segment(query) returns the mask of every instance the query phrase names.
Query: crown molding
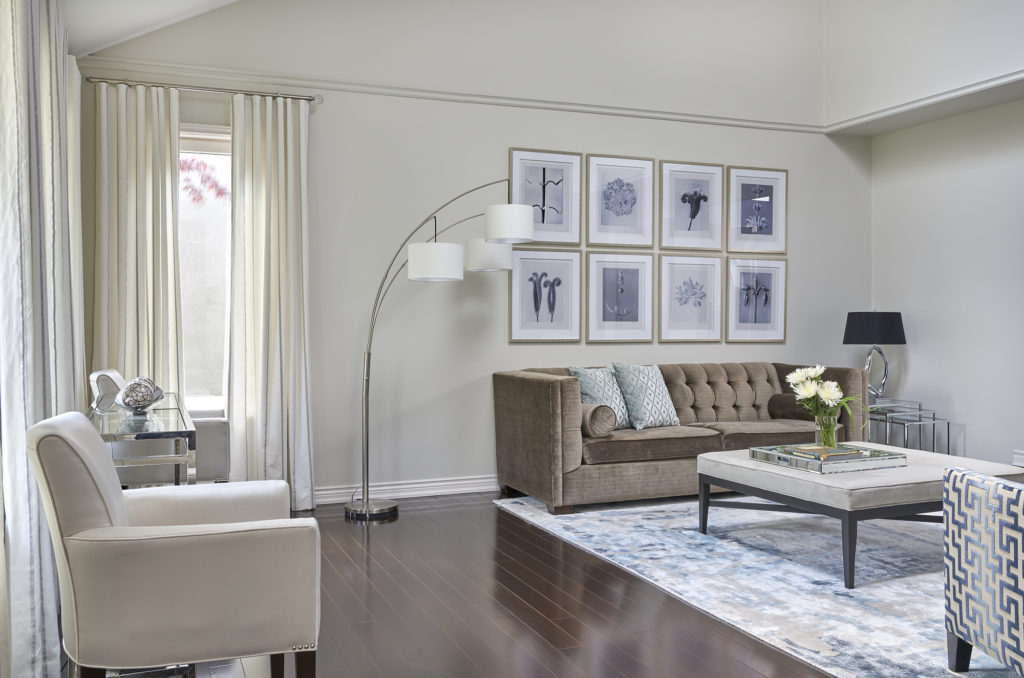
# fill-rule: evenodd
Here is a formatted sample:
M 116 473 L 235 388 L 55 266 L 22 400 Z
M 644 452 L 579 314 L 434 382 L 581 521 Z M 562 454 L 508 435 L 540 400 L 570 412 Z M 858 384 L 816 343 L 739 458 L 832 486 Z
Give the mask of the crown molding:
M 161 62 L 96 56 L 78 58 L 78 66 L 83 76 L 141 80 L 153 80 L 186 86 L 265 89 L 298 95 L 313 95 L 330 92 L 358 94 L 515 108 L 564 112 L 798 133 L 871 137 L 959 114 L 1024 98 L 1024 70 L 1019 71 L 829 124 L 808 124 L 701 115 L 630 107 L 597 105 L 575 102 L 489 95 L 300 77 L 243 70 L 180 65 Z
M 160 62 L 118 59 L 110 57 L 92 56 L 78 59 L 78 67 L 84 76 L 127 79 L 144 81 L 150 79 L 185 86 L 264 88 L 279 90 L 288 94 L 311 95 L 327 92 L 336 92 L 494 106 L 621 117 L 799 133 L 824 134 L 825 128 L 821 125 L 792 123 L 717 116 L 711 116 L 619 106 L 609 106 L 562 101 L 500 96 L 298 77 L 241 70 L 179 65 Z
M 868 136 L 875 136 L 952 116 L 1017 100 L 1024 98 L 1024 69 L 1015 72 L 950 90 L 827 125 L 824 130 L 826 134 Z

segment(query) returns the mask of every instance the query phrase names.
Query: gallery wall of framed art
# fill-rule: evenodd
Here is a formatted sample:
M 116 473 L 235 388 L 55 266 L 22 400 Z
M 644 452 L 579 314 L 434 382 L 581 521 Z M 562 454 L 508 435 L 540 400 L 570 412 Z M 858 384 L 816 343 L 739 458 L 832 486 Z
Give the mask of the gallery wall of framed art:
M 515 248 L 515 266 L 510 275 L 509 336 L 510 342 L 663 343 L 702 342 L 753 343 L 786 343 L 788 204 L 788 171 L 704 162 L 520 148 L 509 148 L 510 201 L 534 206 L 535 243 Z

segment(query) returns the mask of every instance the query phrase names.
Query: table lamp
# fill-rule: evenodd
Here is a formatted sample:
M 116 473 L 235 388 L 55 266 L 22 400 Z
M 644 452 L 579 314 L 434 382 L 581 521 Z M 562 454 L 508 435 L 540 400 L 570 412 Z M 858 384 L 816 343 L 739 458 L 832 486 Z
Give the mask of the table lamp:
M 879 344 L 903 345 L 907 343 L 900 312 L 873 312 L 849 312 L 844 333 L 843 344 L 860 344 L 873 345 L 868 353 L 864 369 L 870 371 L 874 353 L 877 352 L 881 357 L 884 366 L 883 375 L 877 389 L 869 383 L 868 387 L 869 393 L 877 399 L 883 397 L 889 371 L 889 363 Z

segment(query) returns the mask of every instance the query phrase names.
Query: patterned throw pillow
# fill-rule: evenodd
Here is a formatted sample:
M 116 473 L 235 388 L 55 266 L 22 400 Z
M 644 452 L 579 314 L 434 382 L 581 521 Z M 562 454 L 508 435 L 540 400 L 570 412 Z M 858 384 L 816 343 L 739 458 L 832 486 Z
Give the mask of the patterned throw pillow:
M 678 426 L 680 423 L 660 369 L 655 365 L 646 366 L 625 364 L 614 362 L 613 367 L 615 377 L 628 409 L 630 424 L 637 430 L 654 427 L 667 426 Z
M 577 378 L 580 384 L 582 401 L 584 403 L 608 405 L 614 412 L 616 420 L 615 429 L 621 429 L 628 428 L 630 424 L 627 407 L 611 367 L 597 368 L 590 368 L 570 367 L 569 371 L 572 376 Z

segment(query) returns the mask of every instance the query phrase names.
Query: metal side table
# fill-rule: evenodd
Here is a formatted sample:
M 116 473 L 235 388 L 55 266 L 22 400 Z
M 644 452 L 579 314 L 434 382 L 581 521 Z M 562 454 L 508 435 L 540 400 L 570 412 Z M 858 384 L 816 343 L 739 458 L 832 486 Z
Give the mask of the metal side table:
M 902 437 L 898 443 L 903 447 L 911 447 L 912 436 L 911 432 L 916 431 L 917 448 L 934 452 L 940 451 L 937 447 L 937 441 L 945 440 L 945 454 L 950 454 L 950 424 L 949 420 L 937 417 L 934 411 L 922 409 L 916 411 L 897 413 L 890 416 L 886 424 L 887 432 L 887 439 L 892 438 L 891 431 L 895 428 L 902 428 Z M 938 430 L 944 427 L 945 431 L 944 437 L 938 436 Z M 930 433 L 930 447 L 925 447 L 926 438 Z
M 173 451 L 169 454 L 114 458 L 114 464 L 118 467 L 155 466 L 174 465 L 174 484 L 194 484 L 196 479 L 195 468 L 196 434 L 195 427 L 187 411 L 181 404 L 177 394 L 166 392 L 162 401 L 145 411 L 145 415 L 138 415 L 120 408 L 105 412 L 90 409 L 88 417 L 105 442 L 121 442 L 147 440 L 173 440 Z
M 917 448 L 937 452 L 938 430 L 945 426 L 945 453 L 950 454 L 950 421 L 937 417 L 935 411 L 926 409 L 917 401 L 884 398 L 876 401 L 871 407 L 869 414 L 869 438 L 871 442 L 880 442 L 886 444 L 898 444 L 903 447 L 911 447 L 911 431 L 916 432 Z M 895 430 L 901 430 L 902 436 L 896 441 L 893 435 Z M 930 447 L 925 448 L 925 439 L 930 433 Z M 880 427 L 881 435 L 875 435 Z

